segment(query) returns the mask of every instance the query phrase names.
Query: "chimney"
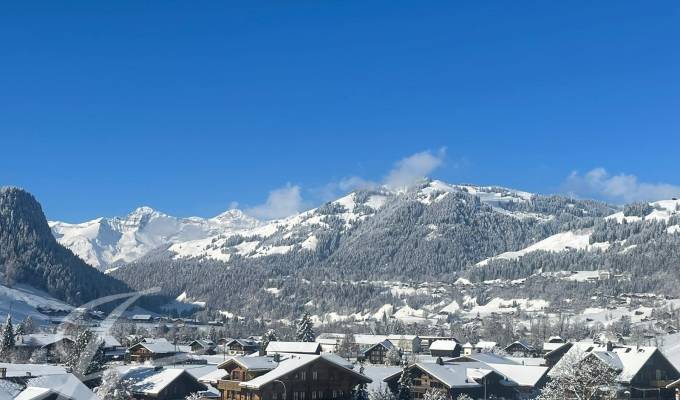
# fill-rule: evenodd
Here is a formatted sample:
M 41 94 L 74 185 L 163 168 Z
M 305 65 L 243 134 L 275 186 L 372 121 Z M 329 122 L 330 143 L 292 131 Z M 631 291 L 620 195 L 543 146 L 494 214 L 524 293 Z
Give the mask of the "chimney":
M 437 357 L 436 362 L 439 365 L 444 365 L 444 363 L 442 357 Z
M 606 345 L 606 350 L 609 352 L 613 351 L 613 345 L 611 341 L 608 341 Z
M 4 379 L 5 377 L 6 379 L 7 368 L 3 367 L 1 368 L 0 369 L 0 378 Z

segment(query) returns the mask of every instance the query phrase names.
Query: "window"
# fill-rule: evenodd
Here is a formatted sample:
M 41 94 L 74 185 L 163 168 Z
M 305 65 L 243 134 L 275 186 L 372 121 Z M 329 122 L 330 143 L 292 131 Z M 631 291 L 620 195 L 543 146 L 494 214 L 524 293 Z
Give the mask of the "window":
M 278 398 L 278 393 L 274 390 L 272 394 L 272 398 L 273 400 L 277 400 Z
M 306 371 L 301 371 L 300 374 L 300 379 L 302 380 L 306 380 Z
M 317 398 L 317 393 L 316 391 L 312 391 L 311 394 L 311 398 L 312 400 L 316 400 Z
M 300 392 L 300 400 L 305 400 L 305 398 L 306 392 Z
M 337 392 L 338 391 L 334 390 L 332 392 L 332 397 L 333 399 L 337 398 Z
M 318 381 L 318 371 L 313 371 L 312 374 L 312 379 L 316 381 L 317 379 Z
M 294 392 L 293 395 L 293 400 L 300 400 L 299 397 L 299 392 Z

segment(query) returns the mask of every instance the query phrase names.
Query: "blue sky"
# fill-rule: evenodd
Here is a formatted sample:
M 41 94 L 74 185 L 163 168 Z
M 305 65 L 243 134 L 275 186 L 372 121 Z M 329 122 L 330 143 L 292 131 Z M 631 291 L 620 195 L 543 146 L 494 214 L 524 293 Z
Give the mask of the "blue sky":
M 103 215 L 121 215 L 142 204 L 176 215 L 212 216 L 235 204 L 261 215 L 279 214 L 314 205 L 362 181 L 385 182 L 392 172 L 421 173 L 447 181 L 502 185 L 542 193 L 565 192 L 617 202 L 663 197 L 679 192 L 678 159 L 680 144 L 680 5 L 676 2 L 440 2 L 362 1 L 324 2 L 77 2 L 25 2 L 1 5 L 0 34 L 4 38 L 0 67 L 0 185 L 20 185 L 37 195 L 49 218 L 75 222 Z

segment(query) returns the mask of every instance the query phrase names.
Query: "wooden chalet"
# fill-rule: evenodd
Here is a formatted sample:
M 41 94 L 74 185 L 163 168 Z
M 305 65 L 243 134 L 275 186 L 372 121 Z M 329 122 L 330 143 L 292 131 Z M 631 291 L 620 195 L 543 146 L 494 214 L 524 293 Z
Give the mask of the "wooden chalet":
M 236 356 L 243 355 L 247 355 L 252 354 L 259 351 L 260 347 L 259 343 L 254 340 L 248 339 L 233 339 L 224 344 L 227 354 Z
M 301 400 L 350 399 L 352 390 L 356 385 L 371 382 L 369 378 L 353 369 L 353 365 L 335 354 L 277 354 L 273 356 L 237 357 L 228 360 L 217 367 L 226 372 L 227 379 L 219 379 L 216 384 L 223 400 Z
M 511 355 L 526 357 L 534 357 L 537 353 L 536 349 L 533 346 L 522 340 L 518 340 L 505 347 L 504 351 Z
M 166 368 L 158 367 L 137 367 L 131 369 L 122 375 L 122 379 L 131 382 L 130 389 L 135 399 L 154 400 L 170 400 L 183 399 L 190 394 L 208 390 L 207 386 L 199 381 L 192 375 L 183 369 Z
M 368 363 L 373 364 L 385 364 L 387 360 L 387 355 L 389 351 L 394 350 L 399 350 L 392 342 L 388 340 L 383 341 L 378 343 L 371 346 L 363 352 L 364 358 Z
M 157 359 L 174 357 L 179 353 L 176 346 L 170 343 L 165 339 L 157 339 L 145 338 L 140 342 L 132 346 L 128 350 L 131 361 L 144 362 L 148 360 L 157 360 Z

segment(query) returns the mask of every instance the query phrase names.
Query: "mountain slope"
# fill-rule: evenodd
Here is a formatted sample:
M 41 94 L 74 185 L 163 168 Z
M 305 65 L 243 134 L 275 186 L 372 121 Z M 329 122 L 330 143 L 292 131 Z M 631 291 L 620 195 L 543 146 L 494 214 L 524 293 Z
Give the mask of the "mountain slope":
M 239 210 L 230 210 L 215 217 L 207 219 L 195 217 L 185 218 L 177 218 L 154 210 L 148 207 L 140 207 L 124 217 L 100 218 L 82 223 L 72 224 L 52 220 L 49 224 L 54 235 L 61 244 L 69 248 L 90 265 L 103 269 L 115 264 L 135 261 L 157 247 L 175 243 L 201 239 L 227 232 L 236 232 L 259 225 L 259 221 L 244 214 Z
M 67 249 L 57 243 L 51 232 L 40 205 L 33 196 L 23 190 L 15 188 L 0 188 L 0 277 L 3 284 L 10 286 L 17 284 L 25 284 L 43 290 L 58 299 L 74 305 L 79 305 L 85 302 L 105 295 L 127 291 L 127 286 L 121 282 L 93 269 Z

